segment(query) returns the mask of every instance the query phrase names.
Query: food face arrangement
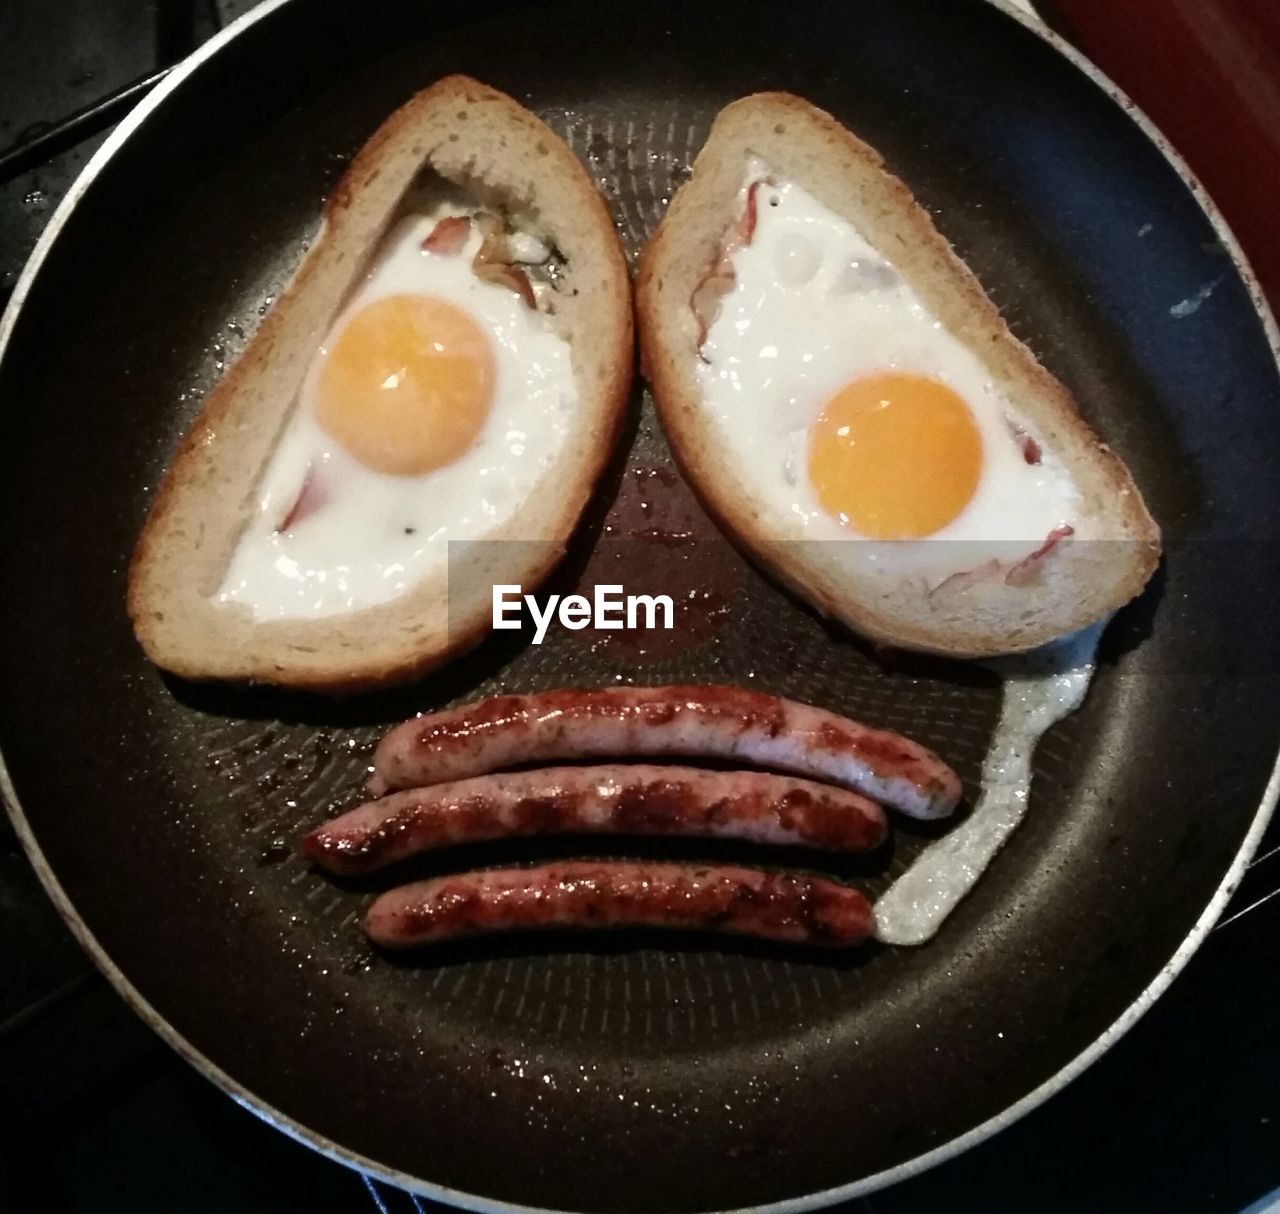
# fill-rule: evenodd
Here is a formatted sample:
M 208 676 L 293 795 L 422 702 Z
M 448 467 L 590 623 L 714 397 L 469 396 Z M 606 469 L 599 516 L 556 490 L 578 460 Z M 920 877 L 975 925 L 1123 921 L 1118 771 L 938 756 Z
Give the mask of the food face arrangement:
M 727 536 L 805 602 L 877 644 L 971 659 L 1026 654 L 993 739 L 982 791 L 967 820 L 928 849 L 875 906 L 851 885 L 807 872 L 730 864 L 585 860 L 459 874 L 398 886 L 375 898 L 363 922 L 370 939 L 392 949 L 511 929 L 650 927 L 722 931 L 805 945 L 922 944 L 976 879 L 1025 811 L 1035 740 L 1082 700 L 1105 619 L 1142 589 L 1159 559 L 1159 535 L 1126 468 L 1081 421 L 1070 394 L 1011 333 L 975 278 L 875 152 L 825 113 L 788 94 L 757 94 L 726 107 L 639 262 L 634 303 L 642 363 L 677 464 Z M 512 99 L 460 76 L 422 92 L 383 125 L 352 163 L 294 280 L 208 400 L 166 475 L 130 566 L 129 609 L 139 641 L 155 663 L 179 675 L 346 694 L 421 677 L 485 637 L 494 586 L 534 588 L 554 569 L 611 454 L 626 405 L 634 356 L 631 281 L 605 202 L 571 150 Z M 709 837 L 833 852 L 874 852 L 890 833 L 885 810 L 927 819 L 948 817 L 962 800 L 959 778 L 940 757 L 900 734 L 753 689 L 699 685 L 511 694 L 413 719 L 391 729 L 375 753 L 367 800 L 308 833 L 299 850 L 324 873 L 361 877 L 439 847 L 545 835 Z

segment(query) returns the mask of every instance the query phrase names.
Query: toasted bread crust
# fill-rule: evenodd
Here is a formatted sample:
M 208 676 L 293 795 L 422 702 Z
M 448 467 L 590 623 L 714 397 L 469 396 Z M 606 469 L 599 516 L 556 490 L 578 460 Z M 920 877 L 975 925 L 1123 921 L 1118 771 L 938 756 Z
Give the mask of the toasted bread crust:
M 127 607 L 141 646 L 155 663 L 183 677 L 269 683 L 332 693 L 345 693 L 412 680 L 476 644 L 489 631 L 489 582 L 515 582 L 530 590 L 553 569 L 609 456 L 621 424 L 633 371 L 632 313 L 627 267 L 605 201 L 576 157 L 545 124 L 504 94 L 463 76 L 450 76 L 425 89 L 389 117 L 360 150 L 324 206 L 321 228 L 298 270 L 236 361 L 218 382 L 168 467 L 131 560 Z M 432 576 L 389 603 L 325 619 L 255 622 L 245 608 L 211 600 L 246 521 L 254 487 L 292 410 L 306 366 L 406 190 L 424 164 L 459 184 L 475 185 L 509 202 L 565 254 L 573 297 L 559 304 L 554 323 L 571 345 L 582 413 L 580 428 L 531 494 L 531 505 L 487 540 L 531 540 L 517 545 L 478 545 L 485 551 L 453 566 L 467 575 L 467 588 L 450 598 L 447 575 Z
M 694 489 L 734 542 L 763 563 L 779 580 L 818 609 L 878 642 L 953 656 L 986 656 L 1030 649 L 1103 617 L 1139 593 L 1159 562 L 1160 536 L 1124 463 L 1089 430 L 1069 392 L 1012 333 L 992 302 L 903 182 L 888 172 L 880 155 L 827 114 L 793 94 L 765 93 L 737 100 L 718 114 L 689 180 L 681 187 L 640 259 L 635 292 L 642 365 L 677 460 Z M 929 595 L 886 597 L 881 588 L 852 580 L 786 531 L 760 525 L 767 507 L 725 467 L 700 398 L 695 371 L 698 327 L 689 302 L 694 288 L 717 256 L 751 153 L 760 156 L 782 176 L 802 184 L 827 206 L 853 221 L 890 259 L 949 331 L 972 349 L 1067 464 L 1091 515 L 1103 523 L 1108 544 L 1055 556 L 1046 588 L 1013 588 L 999 579 L 935 600 Z

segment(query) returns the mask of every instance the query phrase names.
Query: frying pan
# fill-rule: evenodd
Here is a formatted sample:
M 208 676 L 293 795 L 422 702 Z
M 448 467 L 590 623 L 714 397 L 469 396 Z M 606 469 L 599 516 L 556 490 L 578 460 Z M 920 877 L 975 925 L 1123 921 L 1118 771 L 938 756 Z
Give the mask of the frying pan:
M 618 1211 L 810 1208 L 891 1183 L 995 1131 L 1063 1085 L 1127 1029 L 1185 963 L 1235 884 L 1273 803 L 1280 667 L 1268 606 L 1280 573 L 1280 417 L 1273 327 L 1233 241 L 1185 169 L 1107 82 L 997 5 L 941 0 L 655 1 L 607 13 L 579 0 L 475 5 L 297 0 L 264 5 L 186 63 L 109 139 L 56 215 L 3 320 L 0 517 L 0 726 L 6 803 L 47 890 L 116 988 L 175 1048 L 246 1106 L 327 1154 L 422 1192 L 474 1207 Z M 563 631 L 539 647 L 503 637 L 416 688 L 342 703 L 171 682 L 140 658 L 122 609 L 125 562 L 164 463 L 208 388 L 295 264 L 343 164 L 396 103 L 441 74 L 460 69 L 513 93 L 563 133 L 601 182 L 631 251 L 652 228 L 722 103 L 757 88 L 792 88 L 828 108 L 881 149 L 983 280 L 1015 330 L 1076 393 L 1088 418 L 1126 458 L 1168 536 L 1158 581 L 1111 625 L 1088 704 L 1041 743 L 1029 819 L 929 947 L 834 956 L 660 935 L 495 940 L 394 961 L 367 952 L 354 925 L 368 891 L 325 881 L 289 853 L 295 834 L 353 798 L 379 727 L 412 711 L 501 688 L 712 678 L 770 688 L 908 731 L 954 760 L 972 797 L 1000 695 L 995 678 L 971 665 L 903 660 L 890 667 L 798 605 L 731 551 L 686 563 L 692 579 L 714 569 L 725 604 L 683 648 L 652 653 L 582 644 Z M 717 544 L 674 472 L 648 403 L 637 393 L 625 442 L 560 577 L 572 585 L 627 510 L 665 510 Z M 881 863 L 836 870 L 878 891 L 929 839 L 901 823 Z

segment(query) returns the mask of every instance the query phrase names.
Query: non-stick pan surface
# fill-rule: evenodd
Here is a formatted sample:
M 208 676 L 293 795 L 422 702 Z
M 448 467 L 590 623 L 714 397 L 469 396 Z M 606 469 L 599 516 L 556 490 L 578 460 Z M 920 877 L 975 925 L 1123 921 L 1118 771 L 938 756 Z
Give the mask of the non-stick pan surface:
M 720 1210 L 850 1192 L 1006 1114 L 1131 1020 L 1194 944 L 1263 803 L 1280 719 L 1280 665 L 1271 629 L 1280 511 L 1280 429 L 1275 358 L 1245 280 L 1187 182 L 1113 97 L 1048 44 L 988 4 L 922 0 L 485 4 L 312 0 L 275 6 L 181 78 L 54 221 L 58 237 L 20 297 L 1 374 L 0 731 L 15 819 L 49 887 L 119 986 L 175 1044 L 248 1103 L 323 1148 L 459 1199 L 592 1211 Z M 650 232 L 722 103 L 755 89 L 792 88 L 828 108 L 881 149 L 984 281 L 1013 327 L 1076 392 L 1088 417 L 1127 459 L 1169 537 L 1166 566 L 1146 595 L 1113 623 L 1088 705 L 1043 742 L 1029 820 L 931 946 L 836 957 L 658 936 L 501 940 L 393 962 L 366 950 L 354 922 L 368 892 L 324 881 L 288 852 L 298 832 L 356 795 L 369 744 L 385 722 L 456 697 L 563 684 L 682 678 L 748 682 L 908 730 L 955 760 L 972 794 L 1000 695 L 995 678 L 970 666 L 903 661 L 888 669 L 718 546 L 676 477 L 648 404 L 636 396 L 625 456 L 608 478 L 561 581 L 572 585 L 596 548 L 655 515 L 697 534 L 715 558 L 682 559 L 706 606 L 690 643 L 657 653 L 583 643 L 560 631 L 541 646 L 495 642 L 413 690 L 336 705 L 264 692 L 201 689 L 163 679 L 136 650 L 123 610 L 124 565 L 163 465 L 209 387 L 295 264 L 342 166 L 384 116 L 417 88 L 450 71 L 466 71 L 525 100 L 567 138 L 603 186 L 630 251 Z M 884 864 L 840 870 L 878 890 L 926 841 L 903 825 Z M 435 863 L 490 863 L 506 855 L 488 851 Z

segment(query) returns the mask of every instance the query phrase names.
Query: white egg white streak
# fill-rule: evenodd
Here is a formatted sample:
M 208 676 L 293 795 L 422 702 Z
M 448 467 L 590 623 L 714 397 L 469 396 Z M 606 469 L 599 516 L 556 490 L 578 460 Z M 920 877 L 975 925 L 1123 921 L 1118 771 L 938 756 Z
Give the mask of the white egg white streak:
M 896 945 L 921 945 L 932 939 L 954 908 L 966 896 L 1023 819 L 1029 806 L 1034 751 L 1043 733 L 1081 706 L 1094 672 L 1097 645 L 1107 622 L 1103 621 L 1029 654 L 1003 658 L 985 664 L 1003 675 L 1001 714 L 983 763 L 982 791 L 969 816 L 948 834 L 930 845 L 874 904 L 877 940 Z
M 481 540 L 509 521 L 560 450 L 571 428 L 577 397 L 569 345 L 507 287 L 477 279 L 471 265 L 482 238 L 474 226 L 461 253 L 446 256 L 422 250 L 422 241 L 441 217 L 467 213 L 464 207 L 442 202 L 427 213 L 406 215 L 387 232 L 366 276 L 347 301 L 308 370 L 296 405 L 259 482 L 253 515 L 235 547 L 215 600 L 246 605 L 257 619 L 324 618 L 389 601 L 447 563 L 449 542 Z M 403 293 L 440 297 L 470 315 L 492 339 L 496 372 L 492 410 L 473 446 L 453 463 L 421 476 L 393 476 L 365 468 L 317 424 L 313 411 L 316 388 L 329 341 L 358 310 L 380 298 Z M 324 491 L 324 505 L 285 531 L 279 530 L 310 471 Z M 537 241 L 525 241 L 514 251 L 534 261 L 546 251 Z

